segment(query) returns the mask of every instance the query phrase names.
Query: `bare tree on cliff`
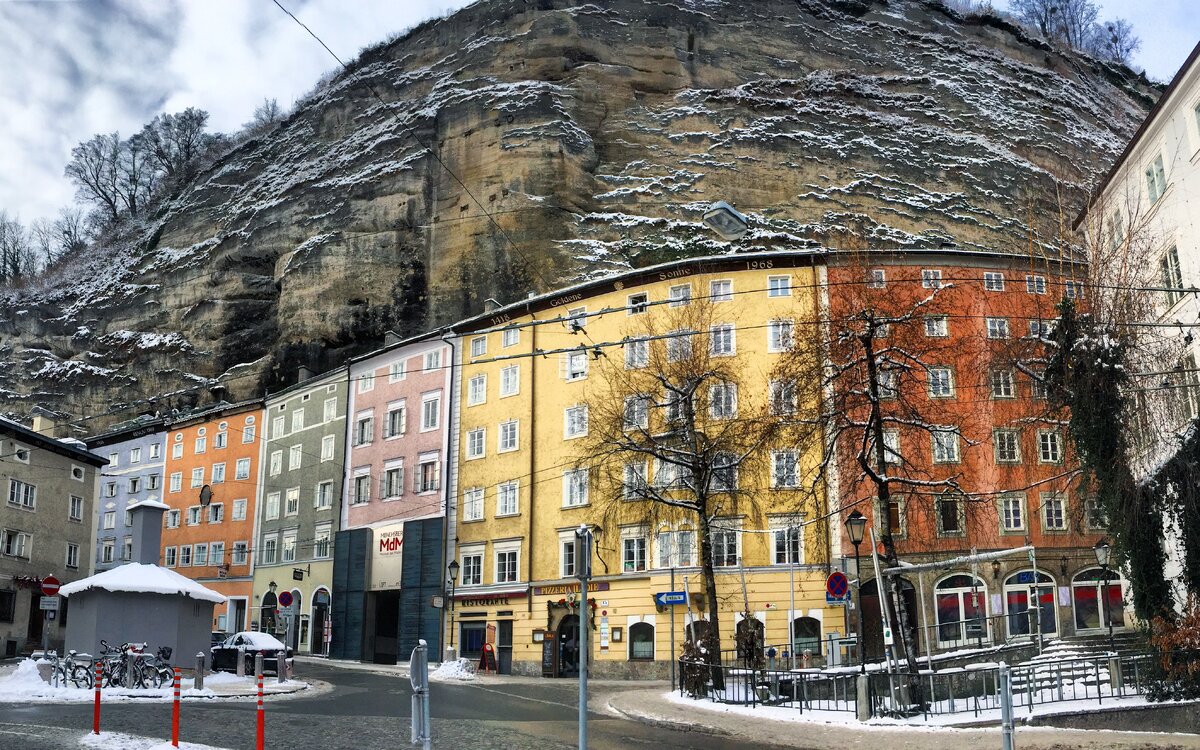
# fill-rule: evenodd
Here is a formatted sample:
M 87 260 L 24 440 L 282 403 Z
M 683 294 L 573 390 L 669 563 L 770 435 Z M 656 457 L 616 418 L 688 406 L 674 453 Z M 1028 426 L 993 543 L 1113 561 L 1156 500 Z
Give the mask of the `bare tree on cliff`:
M 699 547 L 699 565 L 704 582 L 708 626 L 701 638 L 705 660 L 719 665 L 721 638 L 716 576 L 717 558 L 729 559 L 728 535 L 720 519 L 740 515 L 752 523 L 763 514 L 772 446 L 798 444 L 788 433 L 803 429 L 792 420 L 793 409 L 774 409 L 781 400 L 790 403 L 795 395 L 774 393 L 776 399 L 767 398 L 766 373 L 753 373 L 744 361 L 732 355 L 736 325 L 723 322 L 733 310 L 732 301 L 716 316 L 713 302 L 696 300 L 670 308 L 655 306 L 630 317 L 636 322 L 627 334 L 622 355 L 583 346 L 563 362 L 569 375 L 597 355 L 598 383 L 588 390 L 582 418 L 587 420 L 587 436 L 581 440 L 581 465 L 593 477 L 599 491 L 594 503 L 602 520 L 600 548 L 620 553 L 627 540 L 612 543 L 614 529 L 635 524 L 652 534 L 662 524 L 695 536 L 673 538 L 683 547 L 694 537 Z M 779 331 L 780 343 L 791 349 L 795 340 L 791 328 Z M 648 542 L 633 542 L 633 555 L 646 555 Z M 784 469 L 798 476 L 804 469 L 794 463 Z M 689 558 L 692 550 L 676 549 Z

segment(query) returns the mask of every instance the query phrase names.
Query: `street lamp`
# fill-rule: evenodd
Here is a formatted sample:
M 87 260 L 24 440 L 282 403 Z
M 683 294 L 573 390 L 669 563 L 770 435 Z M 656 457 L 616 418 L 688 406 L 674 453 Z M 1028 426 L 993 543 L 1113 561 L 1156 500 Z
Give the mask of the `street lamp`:
M 457 560 L 452 560 L 448 565 L 448 572 L 450 580 L 451 589 L 450 600 L 451 618 L 450 629 L 450 642 L 449 647 L 451 651 L 454 649 L 454 632 L 455 628 L 454 611 L 454 599 L 456 582 L 460 569 L 460 565 Z
M 747 217 L 736 210 L 728 203 L 722 200 L 711 204 L 706 210 L 703 216 L 703 220 L 706 225 L 724 239 L 730 241 L 739 239 L 746 233 L 749 227 L 749 221 Z
M 1103 614 L 1108 626 L 1109 651 L 1114 651 L 1113 644 L 1113 627 L 1111 615 L 1109 611 L 1108 592 L 1109 566 L 1111 548 L 1107 541 L 1102 539 L 1093 548 L 1097 561 L 1102 569 L 1103 582 L 1101 590 L 1101 597 L 1103 601 Z
M 867 524 L 867 518 L 857 510 L 854 510 L 845 521 L 848 536 L 855 549 L 855 556 L 856 576 L 858 583 L 857 587 L 856 620 L 858 657 L 861 671 L 865 674 L 865 661 L 862 619 L 861 574 L 859 547 L 864 538 Z

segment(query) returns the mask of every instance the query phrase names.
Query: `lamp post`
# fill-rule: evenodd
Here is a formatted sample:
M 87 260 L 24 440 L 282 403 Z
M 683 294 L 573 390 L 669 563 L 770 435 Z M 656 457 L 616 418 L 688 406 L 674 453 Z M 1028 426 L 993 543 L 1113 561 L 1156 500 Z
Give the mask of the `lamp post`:
M 1093 548 L 1097 562 L 1101 566 L 1103 579 L 1101 590 L 1101 597 L 1103 601 L 1103 615 L 1108 627 L 1109 652 L 1114 651 L 1113 642 L 1113 628 L 1108 599 L 1109 564 L 1111 548 L 1107 541 L 1102 539 Z
M 856 509 L 849 516 L 845 522 L 848 536 L 855 550 L 855 561 L 857 584 L 856 621 L 858 658 L 860 663 L 860 671 L 865 674 L 865 664 L 864 641 L 862 623 L 861 570 L 859 552 L 859 547 L 864 538 L 868 519 Z
M 450 637 L 449 650 L 453 652 L 454 646 L 454 639 L 455 621 L 454 616 L 455 590 L 457 578 L 460 570 L 460 565 L 457 560 L 452 560 L 447 566 L 450 582 L 450 610 L 451 614 L 450 629 Z

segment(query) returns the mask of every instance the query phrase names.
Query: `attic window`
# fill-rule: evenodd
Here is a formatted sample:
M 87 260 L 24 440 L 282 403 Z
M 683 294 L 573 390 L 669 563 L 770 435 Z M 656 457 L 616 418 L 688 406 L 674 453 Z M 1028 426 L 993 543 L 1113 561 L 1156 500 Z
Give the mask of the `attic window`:
M 255 417 L 252 415 L 250 415 L 246 417 L 245 422 L 247 424 L 254 424 L 255 422 Z
M 183 434 L 181 433 L 176 433 L 174 437 L 174 442 L 179 443 L 183 442 Z

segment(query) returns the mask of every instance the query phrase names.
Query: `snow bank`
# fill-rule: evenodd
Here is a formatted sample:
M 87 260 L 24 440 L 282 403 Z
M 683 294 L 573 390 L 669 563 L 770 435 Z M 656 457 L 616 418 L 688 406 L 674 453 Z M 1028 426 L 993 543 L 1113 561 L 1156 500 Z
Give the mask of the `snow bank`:
M 429 673 L 429 679 L 439 681 L 472 681 L 476 679 L 476 670 L 473 663 L 464 657 L 452 662 L 443 662 L 434 670 Z
M 175 750 L 174 746 L 168 741 L 162 741 L 157 739 L 112 732 L 102 732 L 98 735 L 87 734 L 80 738 L 79 743 L 80 747 L 98 750 Z M 181 741 L 178 747 L 182 750 L 223 750 L 214 746 L 185 742 Z

